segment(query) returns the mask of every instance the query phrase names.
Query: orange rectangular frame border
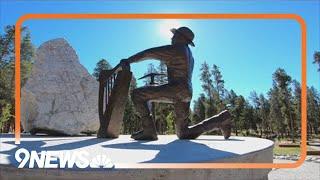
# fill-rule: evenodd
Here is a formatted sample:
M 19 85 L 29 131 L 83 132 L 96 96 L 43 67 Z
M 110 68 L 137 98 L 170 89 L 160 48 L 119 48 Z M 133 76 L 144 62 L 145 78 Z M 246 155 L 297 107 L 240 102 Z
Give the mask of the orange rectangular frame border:
M 218 168 L 222 169 L 231 168 L 245 169 L 252 168 L 295 168 L 301 165 L 304 161 L 306 157 L 306 132 L 307 110 L 306 71 L 306 24 L 304 20 L 301 16 L 294 14 L 25 14 L 18 19 L 16 23 L 15 38 L 15 113 L 15 143 L 20 145 L 20 116 L 21 118 L 20 109 L 20 95 L 21 91 L 20 82 L 20 68 L 21 28 L 24 21 L 32 19 L 265 19 L 285 19 L 294 20 L 299 23 L 301 30 L 301 89 L 302 87 L 301 96 L 301 150 L 300 159 L 294 163 L 154 163 L 132 164 L 116 164 L 116 168 L 140 168 L 184 169 L 188 168 L 197 169 L 203 169 Z

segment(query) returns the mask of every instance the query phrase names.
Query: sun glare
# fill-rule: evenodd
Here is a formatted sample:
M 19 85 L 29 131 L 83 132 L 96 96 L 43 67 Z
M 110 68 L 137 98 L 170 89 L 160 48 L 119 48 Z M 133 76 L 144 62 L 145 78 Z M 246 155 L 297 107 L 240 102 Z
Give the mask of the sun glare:
M 174 28 L 178 28 L 182 25 L 181 24 L 178 20 L 172 19 L 168 20 L 165 20 L 161 21 L 159 25 L 159 29 L 160 35 L 164 37 L 165 38 L 170 38 L 172 37 L 172 33 L 171 33 L 170 29 Z

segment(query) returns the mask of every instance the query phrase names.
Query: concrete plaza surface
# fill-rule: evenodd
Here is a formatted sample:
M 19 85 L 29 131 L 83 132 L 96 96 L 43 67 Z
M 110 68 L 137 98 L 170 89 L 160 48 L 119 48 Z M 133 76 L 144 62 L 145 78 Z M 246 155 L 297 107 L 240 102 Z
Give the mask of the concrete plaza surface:
M 268 173 L 271 169 L 239 169 L 235 170 L 225 169 L 192 170 L 188 169 L 183 170 L 161 169 L 133 169 L 123 168 L 118 164 L 125 163 L 190 163 L 213 162 L 259 162 L 272 163 L 272 158 L 273 142 L 269 140 L 251 137 L 232 137 L 228 140 L 224 140 L 222 136 L 203 135 L 195 140 L 181 140 L 177 139 L 176 135 L 160 135 L 158 141 L 136 141 L 131 139 L 129 135 L 122 135 L 118 138 L 114 139 L 99 139 L 94 136 L 60 137 L 36 136 L 22 135 L 21 144 L 16 145 L 12 134 L 1 134 L 0 151 L 0 163 L 2 179 L 26 179 L 38 178 L 46 176 L 46 179 L 68 178 L 87 179 L 98 179 L 102 177 L 108 177 L 114 179 L 181 179 L 263 179 L 267 179 Z M 42 151 L 50 151 L 75 152 L 84 151 L 88 152 L 88 159 L 93 159 L 100 155 L 105 156 L 111 160 L 114 165 L 113 169 L 80 169 L 76 167 L 69 169 L 28 169 L 28 162 L 24 169 L 16 169 L 19 164 L 15 158 L 15 152 L 22 148 L 40 153 Z M 22 178 L 21 174 L 25 174 Z
M 269 173 L 268 178 L 270 180 L 316 180 L 320 179 L 320 163 L 316 161 L 310 161 L 309 159 L 315 158 L 316 156 L 310 157 L 312 156 L 309 156 L 305 159 L 307 159 L 302 165 L 297 168 L 291 169 L 274 169 Z M 274 163 L 294 163 L 294 161 L 288 160 L 274 160 Z

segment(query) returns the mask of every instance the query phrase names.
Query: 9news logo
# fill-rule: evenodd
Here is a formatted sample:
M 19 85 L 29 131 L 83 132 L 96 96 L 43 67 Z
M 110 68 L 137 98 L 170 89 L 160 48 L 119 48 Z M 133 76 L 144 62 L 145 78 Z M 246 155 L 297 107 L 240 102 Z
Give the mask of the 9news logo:
M 35 168 L 35 163 L 37 168 L 73 168 L 75 167 L 83 169 L 84 168 L 114 168 L 114 164 L 112 162 L 110 158 L 103 154 L 100 154 L 91 159 L 88 159 L 89 153 L 85 151 L 78 151 L 74 152 L 68 151 L 42 151 L 39 153 L 35 151 L 29 151 L 23 148 L 16 150 L 15 157 L 16 161 L 19 163 L 18 168 L 22 168 L 26 167 L 31 168 Z M 27 167 L 27 163 L 29 163 Z

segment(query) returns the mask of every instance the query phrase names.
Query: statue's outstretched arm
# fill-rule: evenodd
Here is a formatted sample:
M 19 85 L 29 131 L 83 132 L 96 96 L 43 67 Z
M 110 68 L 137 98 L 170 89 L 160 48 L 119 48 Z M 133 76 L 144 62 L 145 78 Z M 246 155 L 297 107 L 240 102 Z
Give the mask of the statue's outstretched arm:
M 164 61 L 171 58 L 166 58 L 169 57 L 175 56 L 175 49 L 170 45 L 165 45 L 167 46 L 162 46 L 148 49 L 140 52 L 128 58 L 129 63 L 134 63 L 146 60 L 154 59 Z

